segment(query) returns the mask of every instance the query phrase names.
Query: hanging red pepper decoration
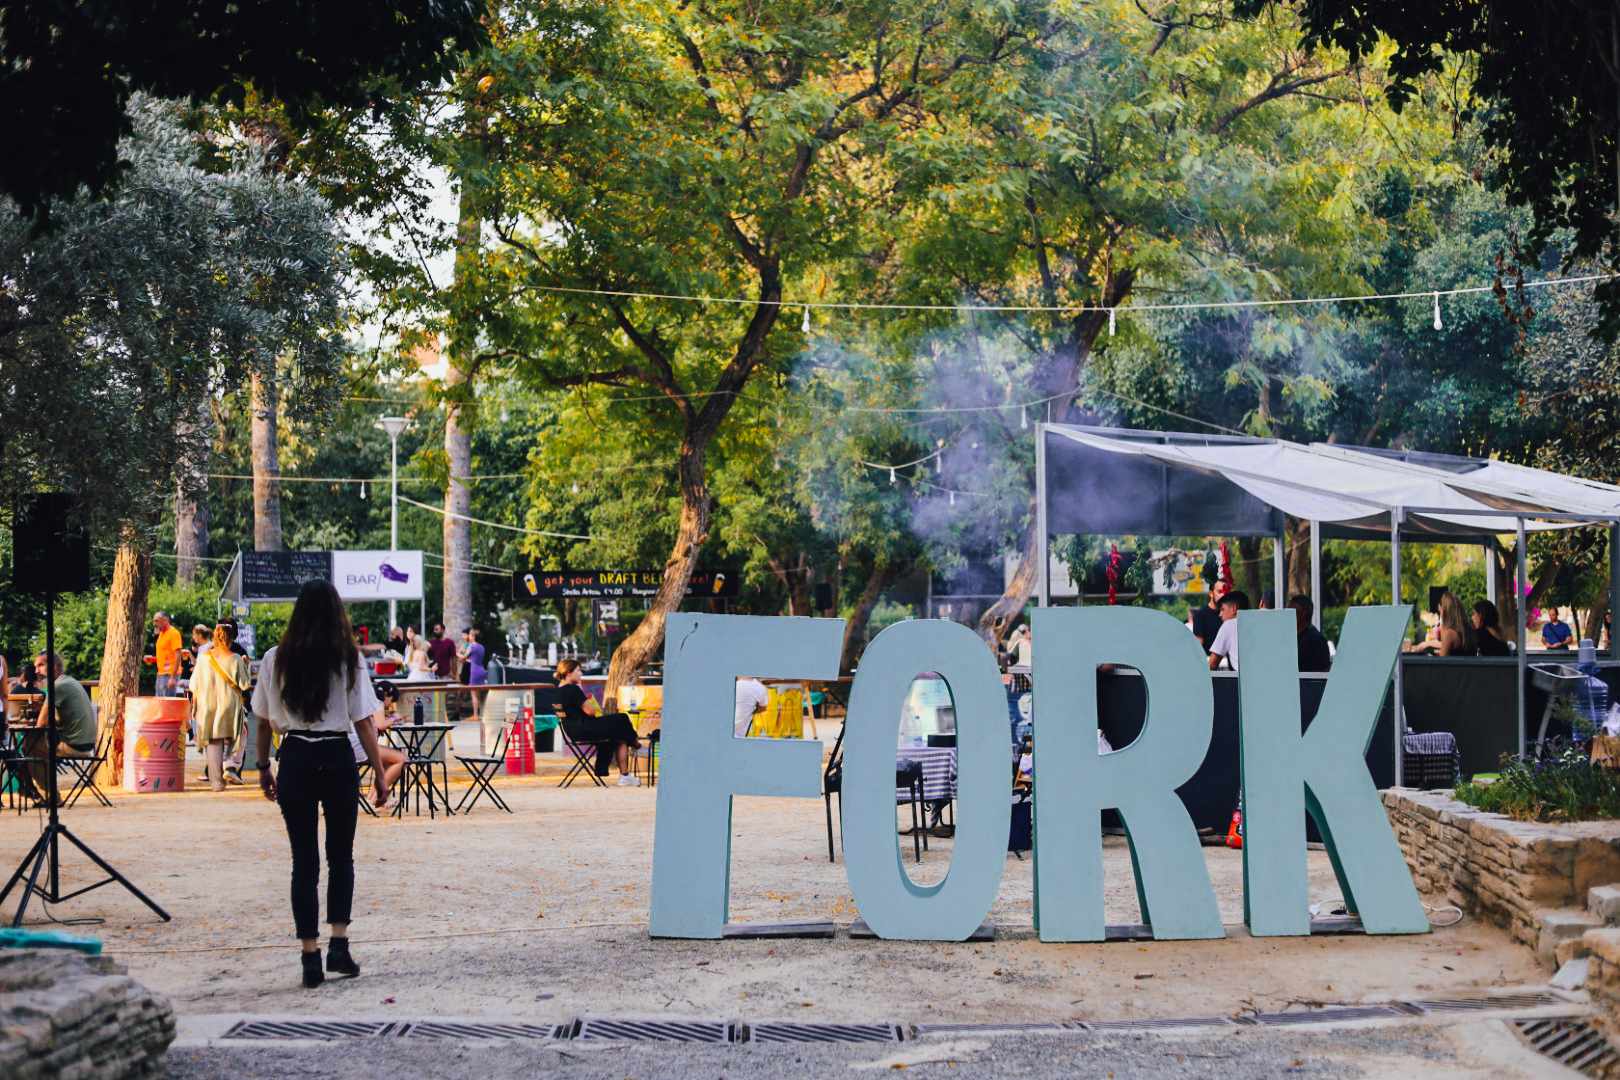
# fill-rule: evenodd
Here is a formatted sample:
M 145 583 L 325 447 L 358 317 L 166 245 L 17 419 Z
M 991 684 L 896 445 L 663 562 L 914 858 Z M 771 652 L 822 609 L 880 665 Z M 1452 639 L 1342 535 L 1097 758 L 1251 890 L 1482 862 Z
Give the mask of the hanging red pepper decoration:
M 1106 576 L 1108 584 L 1108 605 L 1117 605 L 1117 586 L 1120 579 L 1120 568 L 1123 560 L 1116 544 L 1110 543 L 1110 553 L 1106 567 Z
M 1220 581 L 1227 591 L 1231 591 L 1236 584 L 1232 573 L 1228 543 L 1224 540 L 1219 545 L 1220 567 Z

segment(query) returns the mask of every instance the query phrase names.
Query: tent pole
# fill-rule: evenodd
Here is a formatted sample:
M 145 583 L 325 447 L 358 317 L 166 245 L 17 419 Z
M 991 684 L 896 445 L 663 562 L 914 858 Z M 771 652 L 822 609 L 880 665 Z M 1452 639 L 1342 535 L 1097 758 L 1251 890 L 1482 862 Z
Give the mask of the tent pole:
M 1516 565 L 1514 610 L 1516 625 L 1517 716 L 1518 724 L 1518 751 L 1521 756 L 1526 752 L 1526 696 L 1528 657 L 1526 634 L 1527 613 L 1526 609 L 1527 553 L 1525 519 L 1521 516 L 1516 519 Z
M 1404 714 L 1404 647 L 1402 653 L 1396 655 L 1393 674 L 1392 726 L 1393 736 L 1394 784 L 1400 786 L 1402 781 L 1403 736 L 1405 731 Z M 1400 527 L 1404 514 L 1399 506 L 1390 511 L 1391 536 L 1392 603 L 1397 606 L 1401 605 L 1401 566 Z M 1403 630 L 1403 647 L 1405 639 L 1405 630 Z
M 1046 427 L 1045 423 L 1036 423 L 1036 518 L 1038 570 L 1038 607 L 1050 607 L 1050 565 L 1046 499 L 1046 457 L 1045 453 Z
M 1288 533 L 1285 520 L 1285 525 L 1276 535 L 1273 564 L 1273 591 L 1276 608 L 1280 610 L 1287 607 L 1286 584 L 1286 567 L 1285 563 Z
M 1620 525 L 1611 525 L 1609 539 L 1610 567 L 1611 576 L 1610 589 L 1610 608 L 1611 618 L 1620 604 Z M 1620 660 L 1620 638 L 1611 632 L 1610 639 L 1610 654 L 1612 659 Z M 1601 640 L 1601 625 L 1589 632 L 1595 643 Z
M 1313 613 L 1312 620 L 1316 629 L 1320 631 L 1322 623 L 1322 547 L 1321 526 L 1319 521 L 1313 519 L 1310 523 L 1310 553 L 1311 573 L 1310 584 Z
M 1499 607 L 1495 557 L 1496 543 L 1494 538 L 1487 541 L 1483 546 L 1485 561 L 1485 573 L 1486 599 L 1494 605 Z

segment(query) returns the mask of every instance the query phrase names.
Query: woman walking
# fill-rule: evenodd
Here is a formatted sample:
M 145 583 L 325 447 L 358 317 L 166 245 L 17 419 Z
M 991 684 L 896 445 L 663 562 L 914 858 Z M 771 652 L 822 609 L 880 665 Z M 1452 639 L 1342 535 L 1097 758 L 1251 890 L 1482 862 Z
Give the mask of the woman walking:
M 358 772 L 348 737 L 351 731 L 357 736 L 373 771 L 376 807 L 387 802 L 388 786 L 375 726 L 381 708 L 360 659 L 347 614 L 335 588 L 329 582 L 314 580 L 304 583 L 280 643 L 265 653 L 253 699 L 253 712 L 259 720 L 257 741 L 261 787 L 267 798 L 278 803 L 286 826 L 292 853 L 291 900 L 296 931 L 302 946 L 303 985 L 312 988 L 324 981 L 319 943 L 317 810 L 326 817 L 327 919 L 331 928 L 325 970 L 354 977 L 360 969 L 350 954 L 347 933 L 354 890 L 353 841 L 358 811 Z M 276 776 L 269 770 L 271 728 L 283 734 Z
M 205 651 L 199 646 L 189 684 L 192 698 L 193 722 L 197 745 L 204 750 L 208 782 L 214 792 L 225 791 L 224 759 L 228 748 L 236 738 L 244 703 L 251 684 L 251 674 L 247 658 L 231 651 L 229 630 L 223 623 L 213 627 L 210 646 Z

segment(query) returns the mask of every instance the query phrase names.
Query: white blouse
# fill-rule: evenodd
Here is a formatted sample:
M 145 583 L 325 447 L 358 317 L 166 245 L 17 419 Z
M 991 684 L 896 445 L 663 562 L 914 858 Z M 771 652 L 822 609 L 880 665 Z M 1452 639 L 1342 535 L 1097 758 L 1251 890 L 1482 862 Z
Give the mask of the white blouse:
M 353 730 L 354 722 L 373 716 L 381 710 L 381 705 L 371 685 L 363 659 L 358 659 L 353 688 L 345 687 L 342 675 L 334 677 L 328 690 L 327 703 L 321 715 L 312 722 L 303 717 L 289 713 L 277 687 L 275 669 L 278 647 L 271 647 L 262 660 L 252 700 L 252 712 L 269 722 L 274 730 L 284 733 L 290 731 L 316 731 L 346 733 Z

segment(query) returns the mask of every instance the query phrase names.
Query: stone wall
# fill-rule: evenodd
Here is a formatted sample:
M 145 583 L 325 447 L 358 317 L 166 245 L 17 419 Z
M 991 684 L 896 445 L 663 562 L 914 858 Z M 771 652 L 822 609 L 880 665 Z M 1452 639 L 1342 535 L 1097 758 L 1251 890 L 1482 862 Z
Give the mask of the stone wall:
M 1452 798 L 1448 793 L 1394 788 L 1382 793 L 1390 821 L 1419 891 L 1435 902 L 1448 902 L 1507 929 L 1516 939 L 1553 957 L 1546 933 L 1549 915 L 1559 909 L 1584 908 L 1590 888 L 1620 881 L 1620 821 L 1547 824 L 1516 821 L 1501 815 L 1481 812 Z
M 75 1080 L 109 1080 L 162 1075 L 162 1057 L 175 1036 L 175 1015 L 169 1003 L 126 975 L 124 968 L 107 957 L 89 957 L 70 950 L 0 949 L 0 1076 L 12 1080 L 42 1080 L 71 1077 Z

